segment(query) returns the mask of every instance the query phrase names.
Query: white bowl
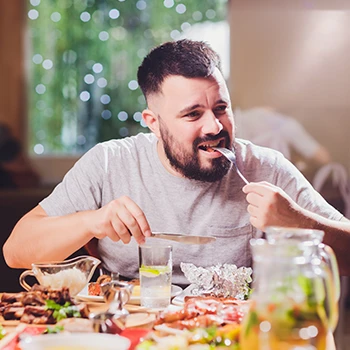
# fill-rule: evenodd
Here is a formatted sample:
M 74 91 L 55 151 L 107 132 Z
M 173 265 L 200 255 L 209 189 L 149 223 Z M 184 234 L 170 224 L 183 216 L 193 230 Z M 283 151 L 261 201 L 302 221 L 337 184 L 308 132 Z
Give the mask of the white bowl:
M 94 333 L 61 333 L 57 334 L 50 334 L 31 336 L 27 337 L 20 341 L 20 348 L 23 350 L 53 350 L 55 349 L 66 350 L 125 350 L 129 349 L 131 343 L 129 339 L 118 335 Z

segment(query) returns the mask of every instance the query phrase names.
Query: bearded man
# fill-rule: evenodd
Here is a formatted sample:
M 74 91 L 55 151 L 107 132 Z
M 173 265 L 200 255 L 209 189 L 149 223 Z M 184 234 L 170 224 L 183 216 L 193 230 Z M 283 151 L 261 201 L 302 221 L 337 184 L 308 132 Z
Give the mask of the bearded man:
M 201 267 L 227 263 L 243 266 L 251 266 L 250 239 L 258 235 L 268 226 L 279 226 L 317 228 L 325 231 L 324 242 L 332 246 L 337 256 L 341 273 L 350 274 L 350 223 L 317 193 L 303 176 L 281 153 L 235 138 L 235 124 L 228 90 L 220 69 L 219 56 L 206 43 L 187 40 L 166 43 L 155 48 L 146 56 L 138 70 L 138 83 L 146 98 L 147 106 L 142 115 L 151 132 L 98 144 L 83 156 L 67 174 L 51 195 L 21 219 L 3 248 L 6 261 L 11 267 L 24 268 L 35 262 L 64 259 L 93 239 L 98 241 L 97 252 L 108 270 L 118 272 L 129 278 L 138 277 L 138 245 L 146 241 L 153 231 L 182 233 L 188 235 L 216 236 L 216 242 L 202 246 L 173 243 L 173 284 L 187 284 L 179 266 L 181 262 L 189 262 Z M 246 186 L 227 160 L 218 152 L 212 149 L 216 146 L 235 149 L 238 167 L 251 183 Z

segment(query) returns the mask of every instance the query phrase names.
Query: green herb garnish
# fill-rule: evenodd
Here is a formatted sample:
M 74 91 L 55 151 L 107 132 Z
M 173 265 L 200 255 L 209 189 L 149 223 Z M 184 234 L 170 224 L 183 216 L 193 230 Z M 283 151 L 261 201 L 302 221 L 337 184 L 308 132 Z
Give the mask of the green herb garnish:
M 65 328 L 61 325 L 57 325 L 53 327 L 47 327 L 45 331 L 44 330 L 44 334 L 54 334 L 62 332 L 64 329 Z
M 79 318 L 82 316 L 81 315 L 76 305 L 72 305 L 70 302 L 66 302 L 63 306 L 59 304 L 52 300 L 46 300 L 46 309 L 49 310 L 54 310 L 53 315 L 54 318 L 57 322 L 61 320 L 70 317 L 74 317 Z

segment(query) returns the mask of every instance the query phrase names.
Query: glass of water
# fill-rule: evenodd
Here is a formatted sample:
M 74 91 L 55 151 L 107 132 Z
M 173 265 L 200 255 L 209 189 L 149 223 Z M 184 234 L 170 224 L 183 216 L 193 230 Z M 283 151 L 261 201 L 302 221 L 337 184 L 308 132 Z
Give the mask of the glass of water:
M 170 304 L 171 294 L 172 261 L 172 246 L 168 245 L 150 244 L 144 244 L 139 246 L 139 263 L 140 285 L 140 294 L 141 306 L 149 308 L 165 308 Z

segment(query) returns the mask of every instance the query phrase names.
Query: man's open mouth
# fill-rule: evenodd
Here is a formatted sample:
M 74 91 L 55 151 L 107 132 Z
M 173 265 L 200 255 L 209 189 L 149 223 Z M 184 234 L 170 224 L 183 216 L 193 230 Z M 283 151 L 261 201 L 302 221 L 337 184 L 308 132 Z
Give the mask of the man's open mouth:
M 209 152 L 217 152 L 211 147 L 225 147 L 225 139 L 220 139 L 222 140 L 209 141 L 202 144 L 197 147 L 200 149 Z

